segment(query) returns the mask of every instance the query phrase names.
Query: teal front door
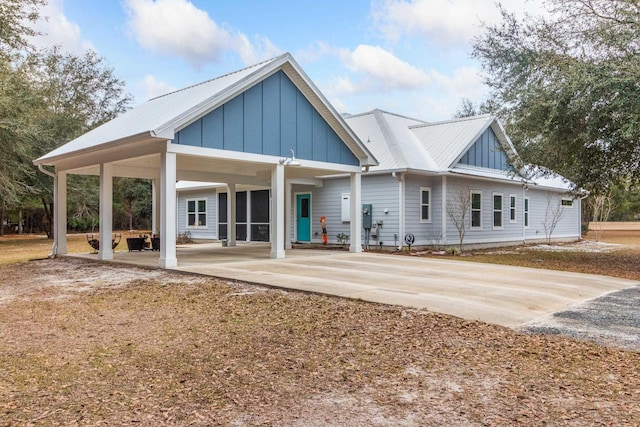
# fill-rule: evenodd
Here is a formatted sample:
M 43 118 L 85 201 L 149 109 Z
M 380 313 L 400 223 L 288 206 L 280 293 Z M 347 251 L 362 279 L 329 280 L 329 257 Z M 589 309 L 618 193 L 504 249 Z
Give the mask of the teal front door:
M 311 197 L 310 194 L 298 194 L 296 197 L 297 225 L 297 241 L 306 242 L 310 242 L 311 238 L 311 228 L 310 201 Z

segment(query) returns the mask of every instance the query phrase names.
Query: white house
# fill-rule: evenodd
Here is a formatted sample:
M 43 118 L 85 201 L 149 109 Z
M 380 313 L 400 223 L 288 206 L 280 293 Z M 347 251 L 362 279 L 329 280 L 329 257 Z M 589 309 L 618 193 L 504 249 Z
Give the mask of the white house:
M 230 195 L 228 231 L 233 246 L 236 232 L 236 188 L 241 185 L 258 186 L 269 190 L 269 237 L 272 258 L 285 257 L 285 236 L 290 235 L 291 219 L 284 214 L 291 209 L 291 185 L 319 182 L 320 177 L 335 175 L 348 176 L 353 211 L 359 210 L 361 171 L 378 163 L 375 158 L 288 53 L 265 62 L 150 100 L 34 161 L 43 171 L 45 166 L 55 166 L 54 199 L 54 244 L 57 253 L 66 254 L 66 179 L 69 174 L 100 175 L 100 242 L 112 241 L 112 178 L 116 176 L 152 179 L 154 184 L 154 230 L 160 233 L 159 266 L 172 267 L 177 265 L 175 238 L 177 234 L 176 181 L 224 182 Z M 114 253 L 109 245 L 100 245 L 99 259 L 112 259 Z M 211 206 L 204 207 L 207 213 L 200 214 L 201 202 L 194 207 L 198 221 L 204 220 Z M 361 243 L 356 236 L 351 242 L 350 251 L 361 252 Z M 360 224 L 357 218 L 350 225 L 351 235 L 358 236 Z
M 406 235 L 412 235 L 414 245 L 457 245 L 460 240 L 460 228 L 464 227 L 464 244 L 476 246 L 495 246 L 526 241 L 539 241 L 550 237 L 556 240 L 575 240 L 581 237 L 581 200 L 570 196 L 571 183 L 556 175 L 535 176 L 532 168 L 522 168 L 517 153 L 499 122 L 491 116 L 479 116 L 442 122 L 430 123 L 378 110 L 345 117 L 346 122 L 379 162 L 362 175 L 362 203 L 370 211 L 371 231 L 361 229 L 358 237 L 371 246 L 403 247 Z M 321 243 L 320 217 L 325 216 L 330 242 L 336 242 L 338 233 L 351 236 L 351 220 L 362 215 L 362 210 L 352 211 L 349 178 L 335 174 L 310 182 L 294 182 L 289 196 L 293 203 L 288 213 L 293 222 L 287 241 Z M 227 191 L 225 186 L 188 183 L 179 183 L 178 228 L 181 232 L 189 231 L 194 238 L 227 239 L 226 214 Z M 263 241 L 267 235 L 259 229 L 268 226 L 267 211 L 258 207 L 267 203 L 269 193 L 265 187 L 245 187 L 237 192 L 237 228 L 235 237 L 240 240 Z M 195 206 L 208 206 L 206 223 L 194 224 Z
M 66 181 L 68 174 L 87 174 L 100 176 L 100 241 L 112 240 L 112 177 L 117 176 L 152 179 L 154 186 L 154 231 L 160 234 L 159 266 L 177 266 L 175 239 L 178 233 L 189 231 L 194 238 L 225 239 L 232 247 L 237 240 L 270 241 L 272 258 L 282 258 L 293 242 L 320 242 L 322 237 L 320 218 L 325 217 L 330 242 L 336 242 L 338 234 L 349 236 L 350 251 L 361 252 L 364 232 L 362 220 L 371 221 L 371 245 L 402 246 L 405 236 L 412 233 L 416 244 L 457 244 L 458 232 L 452 213 L 456 206 L 464 208 L 465 243 L 493 245 L 545 238 L 544 227 L 551 213 L 558 213 L 553 238 L 572 239 L 580 238 L 580 203 L 566 194 L 570 184 L 559 178 L 527 178 L 514 166 L 519 164 L 516 151 L 496 119 L 484 116 L 438 123 L 430 123 L 377 110 L 367 113 L 345 117 L 338 114 L 291 56 L 284 55 L 148 101 L 34 161 L 45 172 L 45 166 L 54 166 L 54 242 L 57 253 L 66 253 Z M 113 255 L 110 245 L 100 245 L 99 259 L 112 259 Z M 372 215 L 361 216 L 363 203 Z

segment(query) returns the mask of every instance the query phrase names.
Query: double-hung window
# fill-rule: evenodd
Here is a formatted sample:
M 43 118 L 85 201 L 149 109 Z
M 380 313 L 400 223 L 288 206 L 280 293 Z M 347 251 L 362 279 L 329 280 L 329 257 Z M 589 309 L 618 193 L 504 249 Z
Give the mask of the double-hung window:
M 510 223 L 515 223 L 516 221 L 516 196 L 512 194 L 512 195 L 509 196 L 509 201 L 510 199 L 509 206 L 510 214 L 509 219 Z
M 496 229 L 502 228 L 503 224 L 503 195 L 499 193 L 493 193 L 493 228 Z
M 207 213 L 206 204 L 206 199 L 200 199 L 196 200 L 187 200 L 187 227 L 206 227 L 206 221 Z
M 471 193 L 471 229 L 482 229 L 482 193 L 473 191 Z
M 430 206 L 430 195 L 431 189 L 426 187 L 420 187 L 421 199 L 421 214 L 420 221 L 423 223 L 431 223 Z
M 527 228 L 529 227 L 529 208 L 530 210 L 529 202 L 529 198 L 525 198 L 524 201 L 524 227 Z

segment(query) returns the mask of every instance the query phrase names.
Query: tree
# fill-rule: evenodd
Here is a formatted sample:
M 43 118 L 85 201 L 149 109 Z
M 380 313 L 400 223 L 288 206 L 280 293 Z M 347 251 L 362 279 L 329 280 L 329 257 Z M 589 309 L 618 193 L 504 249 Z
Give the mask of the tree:
M 606 194 L 600 194 L 590 198 L 588 203 L 592 216 L 592 222 L 594 226 L 595 236 L 595 240 L 599 241 L 602 230 L 602 223 L 608 221 L 614 206 L 613 203 L 612 191 L 611 190 Z
M 458 109 L 454 115 L 454 118 L 462 118 L 475 116 L 479 114 L 479 109 L 477 105 L 472 102 L 469 98 L 464 98 L 461 100 L 461 104 Z
M 487 100 L 479 104 L 475 103 L 468 98 L 462 98 L 461 103 L 458 109 L 454 114 L 454 118 L 462 118 L 475 116 L 483 114 L 491 114 L 496 109 L 491 100 Z
M 30 76 L 31 86 L 40 96 L 44 107 L 38 123 L 43 130 L 36 143 L 31 146 L 31 158 L 36 158 L 112 119 L 127 109 L 133 97 L 125 91 L 124 83 L 115 77 L 114 72 L 95 52 L 89 50 L 82 57 L 62 52 L 61 47 L 57 46 L 30 54 L 19 66 Z M 68 184 L 69 196 L 70 217 L 81 223 L 91 221 L 97 209 L 97 197 L 88 197 L 88 194 L 96 194 L 98 182 L 90 177 L 71 177 Z M 52 182 L 50 177 L 40 173 L 33 173 L 30 183 L 33 192 L 41 198 L 51 224 Z
M 39 7 L 46 5 L 46 0 L 1 0 L 0 5 L 0 60 L 5 61 L 10 57 L 22 51 L 29 50 L 32 48 L 27 38 L 39 34 L 29 24 L 35 22 L 39 17 Z
M 458 189 L 453 193 L 453 197 L 447 199 L 446 204 L 446 212 L 448 217 L 456 228 L 459 236 L 459 250 L 461 254 L 463 250 L 463 243 L 467 228 L 467 215 L 470 210 L 471 204 L 470 188 Z
M 15 68 L 13 62 L 20 54 L 32 50 L 28 37 L 38 34 L 28 25 L 38 19 L 38 8 L 44 4 L 44 0 L 3 0 L 0 4 L 0 153 L 0 223 L 0 236 L 4 231 L 5 211 L 18 203 L 21 194 L 29 189 L 24 179 L 30 168 L 29 148 L 37 133 L 32 112 L 34 105 L 38 104 L 37 95 L 30 86 L 28 76 Z
M 122 206 L 127 218 L 127 224 L 120 224 L 120 228 L 127 228 L 131 230 L 142 228 L 149 228 L 147 219 L 151 218 L 152 190 L 150 180 L 126 178 L 117 178 L 114 183 L 114 200 L 117 200 Z
M 636 0 L 548 0 L 549 18 L 527 16 L 521 19 L 501 8 L 502 22 L 492 26 L 485 26 L 483 34 L 475 40 L 473 55 L 481 61 L 494 102 L 501 106 L 499 112 L 516 147 L 526 163 L 542 164 L 569 178 L 579 187 L 585 188 L 595 194 L 606 191 L 612 183 L 627 179 L 635 183 L 640 181 L 640 104 L 638 76 L 640 72 L 640 10 Z
M 545 211 L 545 215 L 541 223 L 543 227 L 547 243 L 551 244 L 552 235 L 556 227 L 564 215 L 564 211 L 561 202 L 556 202 L 551 192 L 547 192 L 547 203 Z

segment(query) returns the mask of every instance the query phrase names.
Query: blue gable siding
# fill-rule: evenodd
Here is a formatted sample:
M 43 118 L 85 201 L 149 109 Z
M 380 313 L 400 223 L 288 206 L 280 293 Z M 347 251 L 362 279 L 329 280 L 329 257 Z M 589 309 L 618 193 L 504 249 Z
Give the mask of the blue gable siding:
M 177 132 L 174 142 L 179 144 L 221 149 L 258 154 L 281 156 L 288 156 L 293 149 L 297 158 L 351 165 L 358 165 L 359 161 L 312 105 L 284 73 L 280 71 L 242 93 L 225 104 Z
M 492 128 L 489 127 L 476 141 L 463 156 L 458 163 L 474 166 L 502 170 L 514 170 L 508 158 L 496 136 Z

